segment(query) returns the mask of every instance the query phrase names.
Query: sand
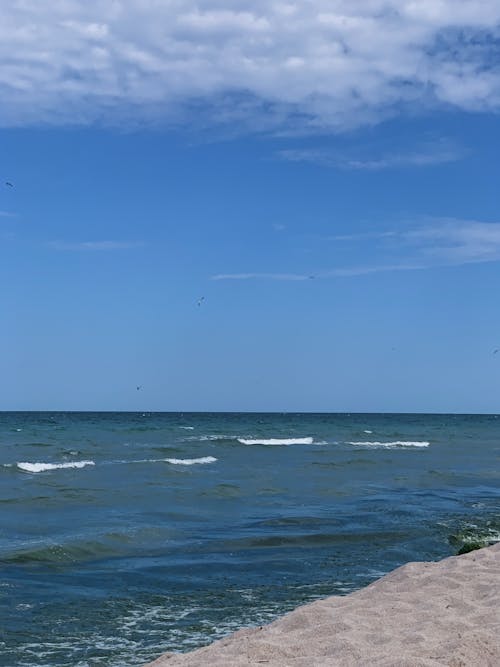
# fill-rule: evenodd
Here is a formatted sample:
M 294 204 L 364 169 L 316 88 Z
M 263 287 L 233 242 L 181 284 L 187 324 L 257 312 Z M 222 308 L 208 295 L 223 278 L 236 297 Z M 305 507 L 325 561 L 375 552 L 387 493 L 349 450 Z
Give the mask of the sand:
M 442 665 L 453 667 L 500 667 L 500 544 L 433 563 L 408 563 L 363 589 L 346 596 L 334 596 L 300 607 L 265 627 L 241 630 L 206 647 L 184 654 L 167 653 L 146 667 L 201 666 L 205 665 L 234 667 L 251 665 L 307 667 L 331 666 L 346 667 L 428 667 Z

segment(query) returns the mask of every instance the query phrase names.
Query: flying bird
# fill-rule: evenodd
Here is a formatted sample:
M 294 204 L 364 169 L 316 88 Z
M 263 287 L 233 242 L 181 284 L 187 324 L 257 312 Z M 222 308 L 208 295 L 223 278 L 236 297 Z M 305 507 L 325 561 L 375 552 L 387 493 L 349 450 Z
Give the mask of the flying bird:
M 9 187 L 14 187 L 13 183 L 12 183 L 8 181 L 7 182 L 6 180 L 5 185 Z
M 197 303 L 198 307 L 202 305 L 202 304 L 205 299 L 205 298 L 203 295 L 198 301 Z
M 498 353 L 500 350 L 500 348 L 498 348 L 494 350 L 492 354 L 494 355 Z
M 142 389 L 142 385 L 138 386 L 136 386 L 136 390 L 138 391 Z

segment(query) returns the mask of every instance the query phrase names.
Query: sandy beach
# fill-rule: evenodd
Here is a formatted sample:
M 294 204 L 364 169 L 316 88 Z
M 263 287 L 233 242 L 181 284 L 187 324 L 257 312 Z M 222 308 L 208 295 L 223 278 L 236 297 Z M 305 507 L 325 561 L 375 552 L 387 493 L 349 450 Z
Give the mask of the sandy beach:
M 420 562 L 404 565 L 363 589 L 346 596 L 333 596 L 301 607 L 266 626 L 242 630 L 200 649 L 184 654 L 167 653 L 145 667 L 199 666 L 206 665 L 216 666 L 265 665 L 269 667 L 334 665 L 341 667 L 361 666 L 426 667 L 444 665 L 451 667 L 497 667 L 500 663 L 500 544 L 458 556 L 450 557 L 438 562 Z

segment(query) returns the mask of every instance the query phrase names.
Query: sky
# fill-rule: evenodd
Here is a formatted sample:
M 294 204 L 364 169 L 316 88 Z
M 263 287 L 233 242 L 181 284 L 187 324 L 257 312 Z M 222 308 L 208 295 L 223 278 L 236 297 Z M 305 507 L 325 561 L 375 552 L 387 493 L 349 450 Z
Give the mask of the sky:
M 497 0 L 300 0 L 60 0 L 49 3 L 17 0 L 0 5 L 0 277 L 1 281 L 0 408 L 4 410 L 275 411 L 500 413 L 500 311 L 497 292 L 500 281 L 500 225 L 498 141 L 500 134 L 500 5 Z

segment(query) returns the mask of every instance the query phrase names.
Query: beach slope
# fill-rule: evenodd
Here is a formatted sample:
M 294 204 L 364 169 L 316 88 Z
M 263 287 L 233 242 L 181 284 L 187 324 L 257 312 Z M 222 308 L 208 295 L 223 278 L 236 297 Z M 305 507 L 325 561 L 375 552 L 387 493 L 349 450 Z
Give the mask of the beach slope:
M 201 666 L 228 667 L 263 665 L 270 667 L 317 667 L 322 666 L 355 667 L 428 667 L 442 665 L 453 667 L 497 667 L 500 663 L 500 544 L 437 562 L 408 563 L 363 589 L 346 596 L 334 596 L 302 606 L 267 626 L 242 630 L 200 649 L 184 654 L 167 653 L 145 667 Z

